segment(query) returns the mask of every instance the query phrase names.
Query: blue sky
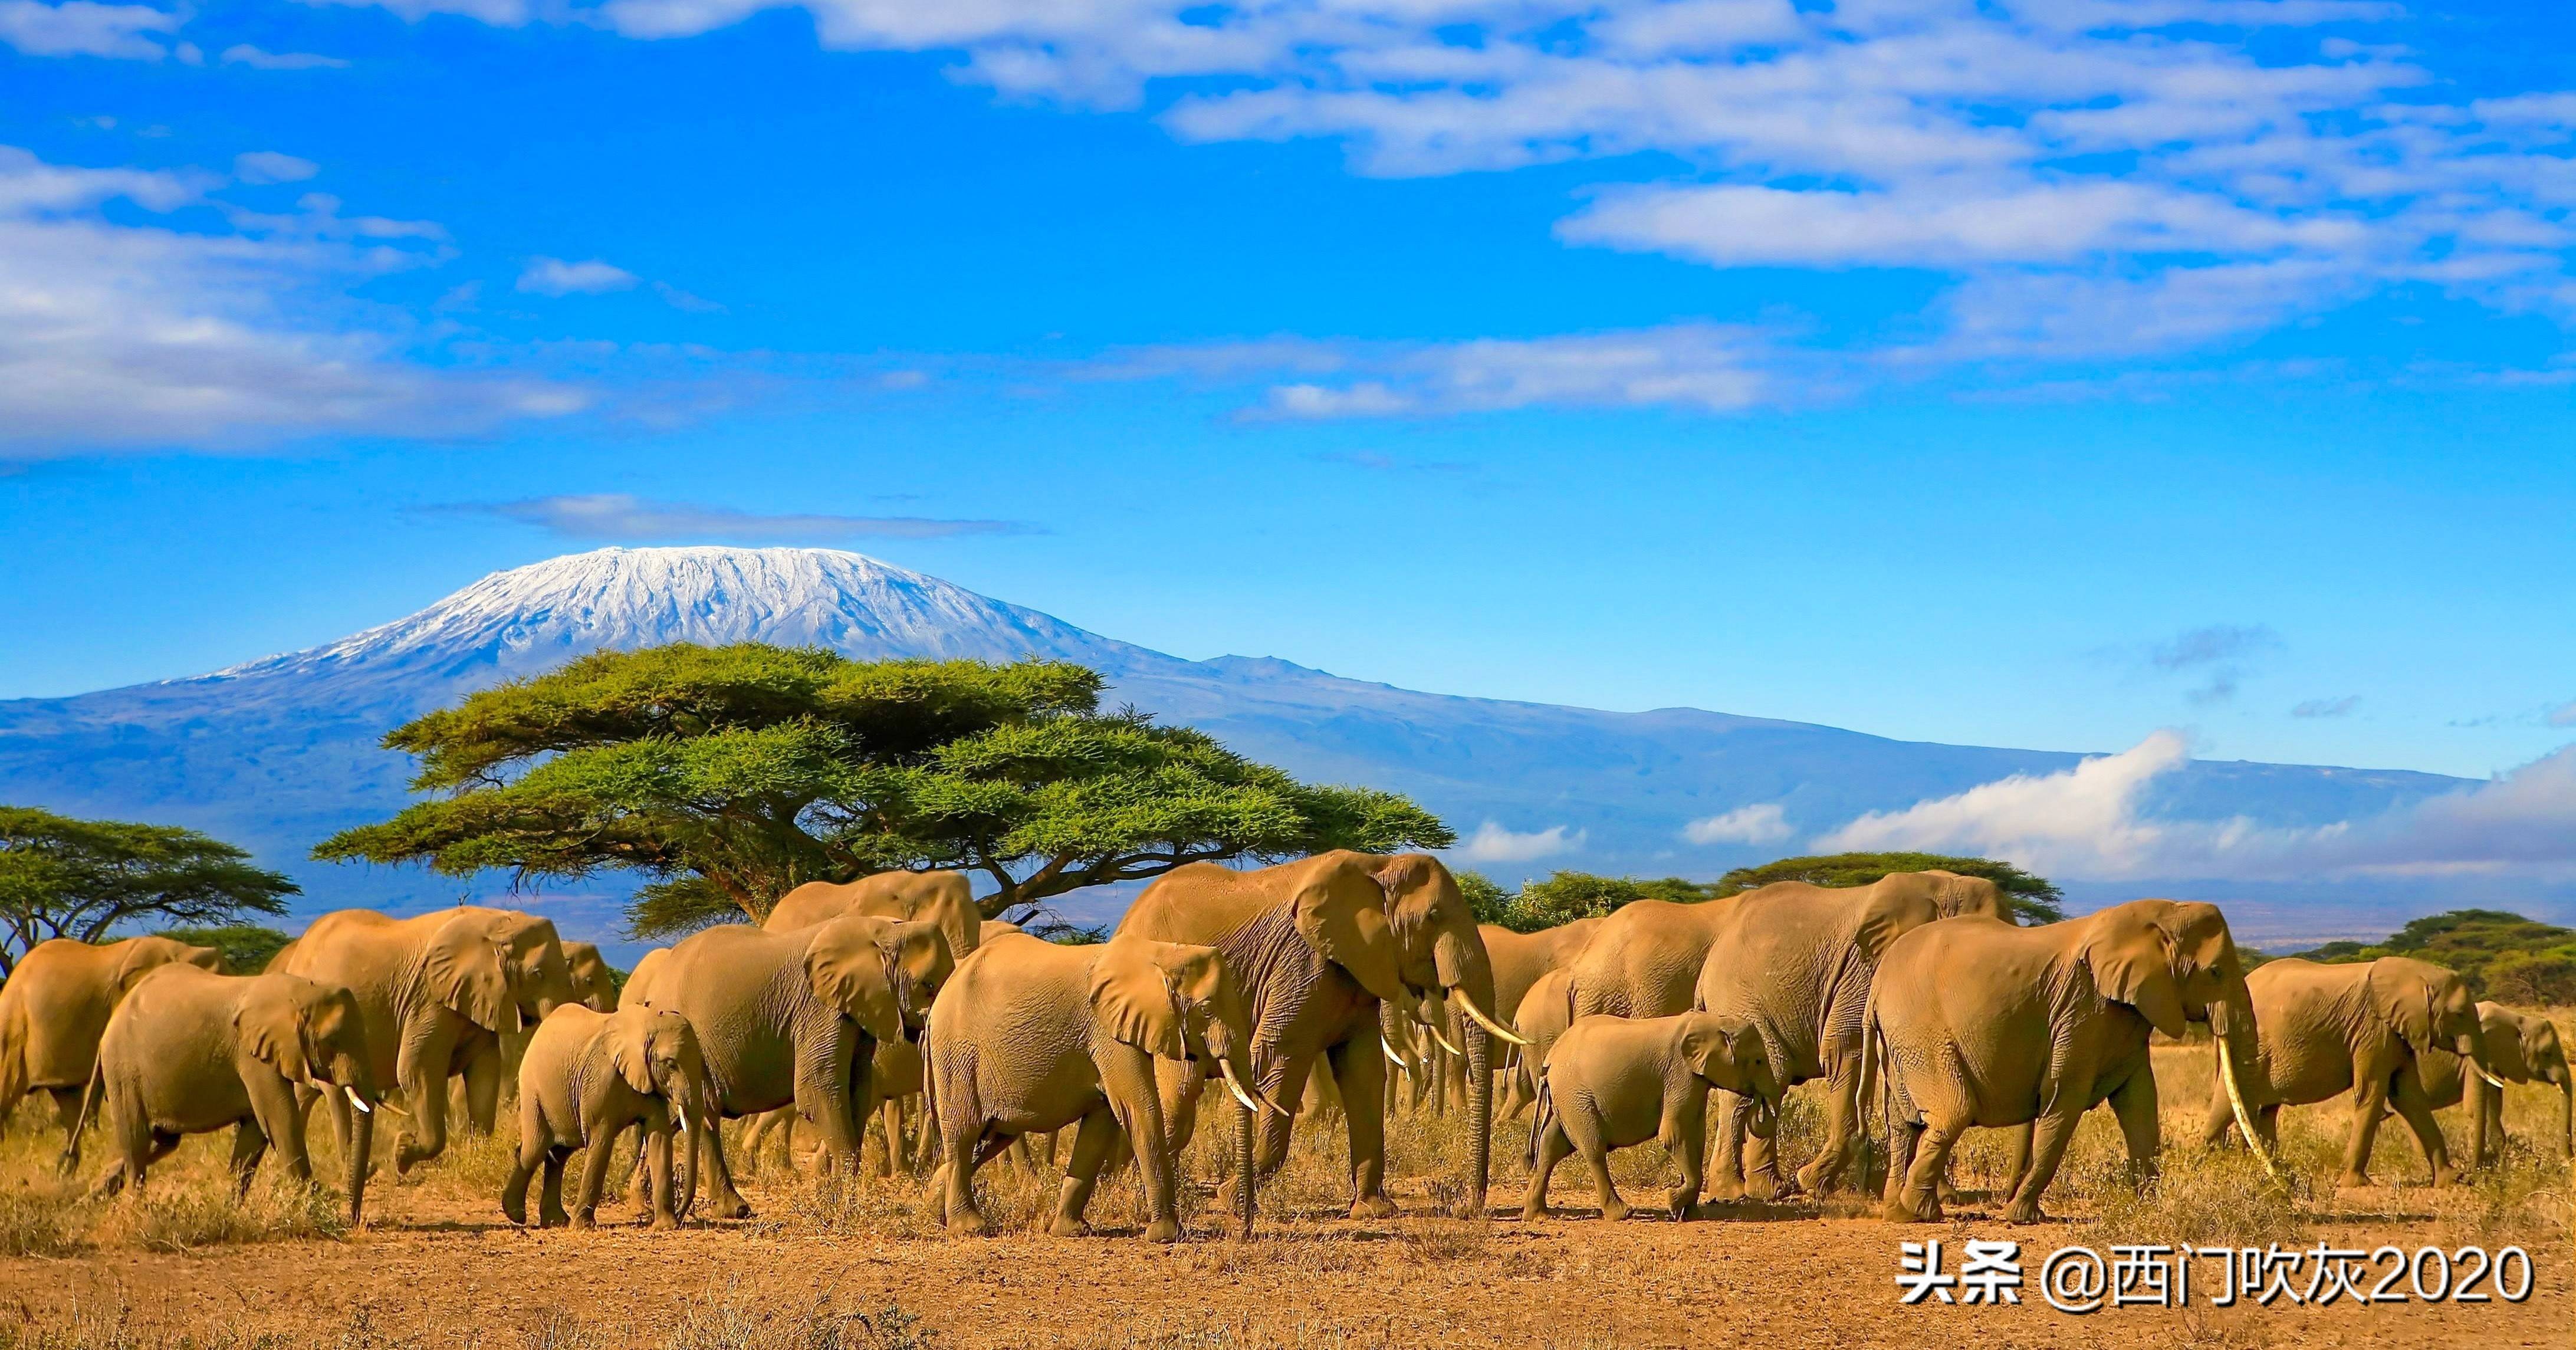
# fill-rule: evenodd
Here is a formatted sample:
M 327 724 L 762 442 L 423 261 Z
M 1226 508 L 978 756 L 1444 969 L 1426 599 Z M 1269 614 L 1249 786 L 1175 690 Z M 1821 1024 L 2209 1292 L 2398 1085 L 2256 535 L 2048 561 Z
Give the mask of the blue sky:
M 607 542 L 785 542 L 847 545 L 1179 655 L 1265 654 L 1418 688 L 1626 708 L 1689 704 L 1926 739 L 2108 752 L 2178 727 L 2202 755 L 2494 773 L 2549 755 L 2576 726 L 2576 454 L 2571 454 L 2576 22 L 2557 6 L 2430 9 L 2324 0 L 1604 4 L 817 4 L 762 9 L 716 0 L 153 6 L 0 0 L 0 633 L 0 696 L 56 694 L 208 669 L 388 620 L 493 569 Z

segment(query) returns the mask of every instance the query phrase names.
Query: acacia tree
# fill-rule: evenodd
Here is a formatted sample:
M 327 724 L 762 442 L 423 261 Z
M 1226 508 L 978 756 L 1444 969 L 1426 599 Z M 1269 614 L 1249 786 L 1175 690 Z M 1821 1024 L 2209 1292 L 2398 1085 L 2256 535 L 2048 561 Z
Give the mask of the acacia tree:
M 182 924 L 222 924 L 242 914 L 283 915 L 297 886 L 280 874 L 250 865 L 246 851 L 193 831 L 169 826 L 73 819 L 36 808 L 0 806 L 0 977 L 39 942 L 60 936 L 96 943 L 123 925 L 146 919 Z
M 1079 887 L 1145 879 L 1197 860 L 1276 859 L 1329 848 L 1447 847 L 1455 836 L 1405 797 L 1367 789 L 1313 786 L 1235 754 L 1195 729 L 1162 726 L 1131 708 L 1100 712 L 1101 676 L 1067 662 L 853 661 L 824 649 L 676 644 L 634 652 L 594 654 L 550 674 L 497 686 L 393 730 L 384 745 L 420 757 L 414 789 L 441 794 L 381 823 L 344 831 L 316 847 L 317 858 L 423 864 L 453 876 L 506 868 L 516 884 L 624 868 L 645 875 L 628 916 L 637 938 L 665 937 L 737 915 L 758 921 L 793 886 L 895 869 L 953 868 L 979 874 L 994 887 L 979 903 L 987 917 L 1028 916 L 1047 898 Z
M 1656 899 L 1689 904 L 1710 898 L 1712 885 L 1675 877 L 1653 878 L 1613 877 L 1560 869 L 1544 880 L 1525 880 L 1516 892 L 1508 892 L 1477 872 L 1460 875 L 1460 886 L 1478 920 L 1521 932 L 1534 932 L 1587 918 L 1603 916 L 1639 899 Z

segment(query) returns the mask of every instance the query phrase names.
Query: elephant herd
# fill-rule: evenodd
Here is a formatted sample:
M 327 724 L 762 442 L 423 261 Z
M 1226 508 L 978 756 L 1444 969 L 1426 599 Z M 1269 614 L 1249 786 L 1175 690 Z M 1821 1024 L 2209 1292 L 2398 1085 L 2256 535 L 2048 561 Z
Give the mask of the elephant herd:
M 2554 1085 L 2562 1096 L 2556 1147 L 2568 1150 L 2576 1084 L 2552 1024 L 2474 999 L 2452 971 L 2404 958 L 2332 966 L 2285 958 L 2248 971 L 2219 910 L 2207 904 L 2143 899 L 2063 922 L 2021 927 L 1992 882 L 1931 870 L 1841 889 L 1788 882 L 1697 904 L 1649 900 L 1533 935 L 1480 924 L 1437 858 L 1335 852 L 1255 870 L 1188 864 L 1150 884 L 1107 943 L 1064 947 L 983 919 L 957 873 L 894 873 L 791 891 L 760 924 L 714 927 L 646 955 L 619 990 L 595 949 L 522 912 L 470 906 L 404 919 L 348 910 L 319 919 L 256 975 L 227 975 L 216 952 L 160 938 L 39 945 L 0 990 L 0 1113 L 34 1090 L 53 1097 L 73 1167 L 87 1121 L 102 1116 L 118 1160 L 99 1190 L 134 1185 L 186 1135 L 231 1127 L 241 1186 L 272 1147 L 289 1176 L 310 1180 L 306 1121 L 323 1102 L 344 1160 L 350 1219 L 360 1218 L 379 1118 L 400 1117 L 390 1160 L 401 1173 L 444 1150 L 454 1108 L 479 1132 L 494 1128 L 504 1079 L 515 1071 L 520 1142 L 500 1207 L 521 1224 L 539 1173 L 538 1223 L 590 1224 L 620 1137 L 635 1129 L 637 1199 L 656 1227 L 678 1224 L 704 1184 L 711 1214 L 745 1216 L 720 1123 L 749 1117 L 748 1147 L 801 1122 L 819 1138 L 824 1165 L 856 1172 L 865 1122 L 883 1112 L 888 1158 L 930 1169 L 928 1201 L 951 1232 L 981 1232 L 975 1171 L 1031 1137 L 1074 1131 L 1049 1231 L 1078 1234 L 1098 1177 L 1125 1158 L 1138 1165 L 1151 1241 L 1179 1237 L 1179 1161 L 1206 1102 L 1230 1131 L 1219 1205 L 1249 1232 L 1259 1182 L 1280 1168 L 1308 1103 L 1338 1105 L 1353 1217 L 1386 1216 L 1386 1119 L 1407 1081 L 1462 1100 L 1469 1145 L 1454 1210 L 1485 1215 L 1498 1075 L 1507 1116 L 1532 1113 L 1523 1215 L 1543 1215 L 1556 1166 L 1580 1156 L 1609 1219 L 1627 1214 L 1606 1166 L 1610 1150 L 1658 1140 L 1682 1168 L 1667 1208 L 1687 1217 L 1701 1201 L 1877 1185 L 1889 1220 L 1938 1219 L 1949 1151 L 1972 1126 L 2014 1131 L 2006 1219 L 2033 1221 L 2083 1112 L 2108 1104 L 2137 1177 L 2149 1174 L 2162 1137 L 2149 1039 L 2205 1024 L 2217 1061 L 2201 1141 L 2241 1137 L 2270 1168 L 2280 1108 L 2352 1095 L 2342 1183 L 2360 1185 L 2383 1116 L 2406 1120 L 2438 1185 L 2456 1175 L 2433 1110 L 2467 1103 L 2473 1166 L 2499 1153 L 2504 1081 Z M 1820 1146 L 1791 1176 L 1776 1155 L 1786 1092 L 1823 1083 Z M 562 1174 L 588 1150 L 569 1208 Z

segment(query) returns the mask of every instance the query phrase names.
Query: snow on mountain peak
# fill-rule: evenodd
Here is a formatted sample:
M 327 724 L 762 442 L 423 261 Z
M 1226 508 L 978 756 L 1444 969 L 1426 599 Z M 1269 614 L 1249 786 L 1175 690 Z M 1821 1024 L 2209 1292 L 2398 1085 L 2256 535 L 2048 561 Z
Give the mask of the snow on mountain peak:
M 1157 655 L 926 575 L 853 552 L 814 548 L 699 547 L 602 548 L 491 574 L 410 616 L 314 649 L 268 658 L 219 672 L 216 678 L 292 672 L 317 674 L 397 669 L 435 676 L 530 674 L 599 648 L 629 649 L 678 641 L 714 644 L 747 641 L 828 647 L 856 658 L 932 657 L 1007 660 L 1029 655 L 1067 658 L 1102 667 L 1127 667 Z

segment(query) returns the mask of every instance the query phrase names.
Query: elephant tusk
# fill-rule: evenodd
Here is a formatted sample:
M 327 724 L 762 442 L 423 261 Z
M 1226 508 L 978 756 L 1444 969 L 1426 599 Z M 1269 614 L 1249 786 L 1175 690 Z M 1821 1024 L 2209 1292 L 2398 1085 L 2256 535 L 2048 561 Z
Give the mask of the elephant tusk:
M 1450 1055 L 1463 1058 L 1464 1054 L 1444 1036 L 1436 1025 L 1426 1024 L 1426 1029 L 1431 1039 Z
M 1381 1048 L 1386 1057 L 1399 1068 L 1409 1072 L 1413 1070 L 1413 1065 L 1382 1039 Z
M 351 1106 L 361 1114 L 372 1114 L 373 1109 L 353 1087 L 343 1085 L 342 1090 Z
M 1218 1062 L 1221 1075 L 1232 1094 L 1246 1110 L 1257 1114 L 1261 1108 L 1245 1090 L 1238 1080 L 1228 1061 L 1221 1059 Z
M 2282 1180 L 2279 1167 L 2261 1136 L 2255 1128 L 2251 1113 L 2244 1102 L 2238 1082 L 2227 1036 L 2213 1037 L 2217 1053 L 2220 1074 L 2233 1114 L 2249 1148 L 2262 1163 L 2268 1175 L 2276 1181 Z
M 1282 1106 L 1265 1091 L 1255 1085 L 1254 1090 L 1255 1094 L 1267 1108 L 1284 1118 L 1294 1120 L 1295 1113 Z
M 2479 1076 L 2489 1084 L 2499 1089 L 2506 1087 L 2506 1083 L 2482 1065 L 2478 1065 L 2471 1061 Z
M 1529 1046 L 1531 1042 L 1501 1026 L 1479 1009 L 1472 999 L 1462 993 L 1458 1000 L 1466 1015 L 1489 1034 L 1515 1046 Z

